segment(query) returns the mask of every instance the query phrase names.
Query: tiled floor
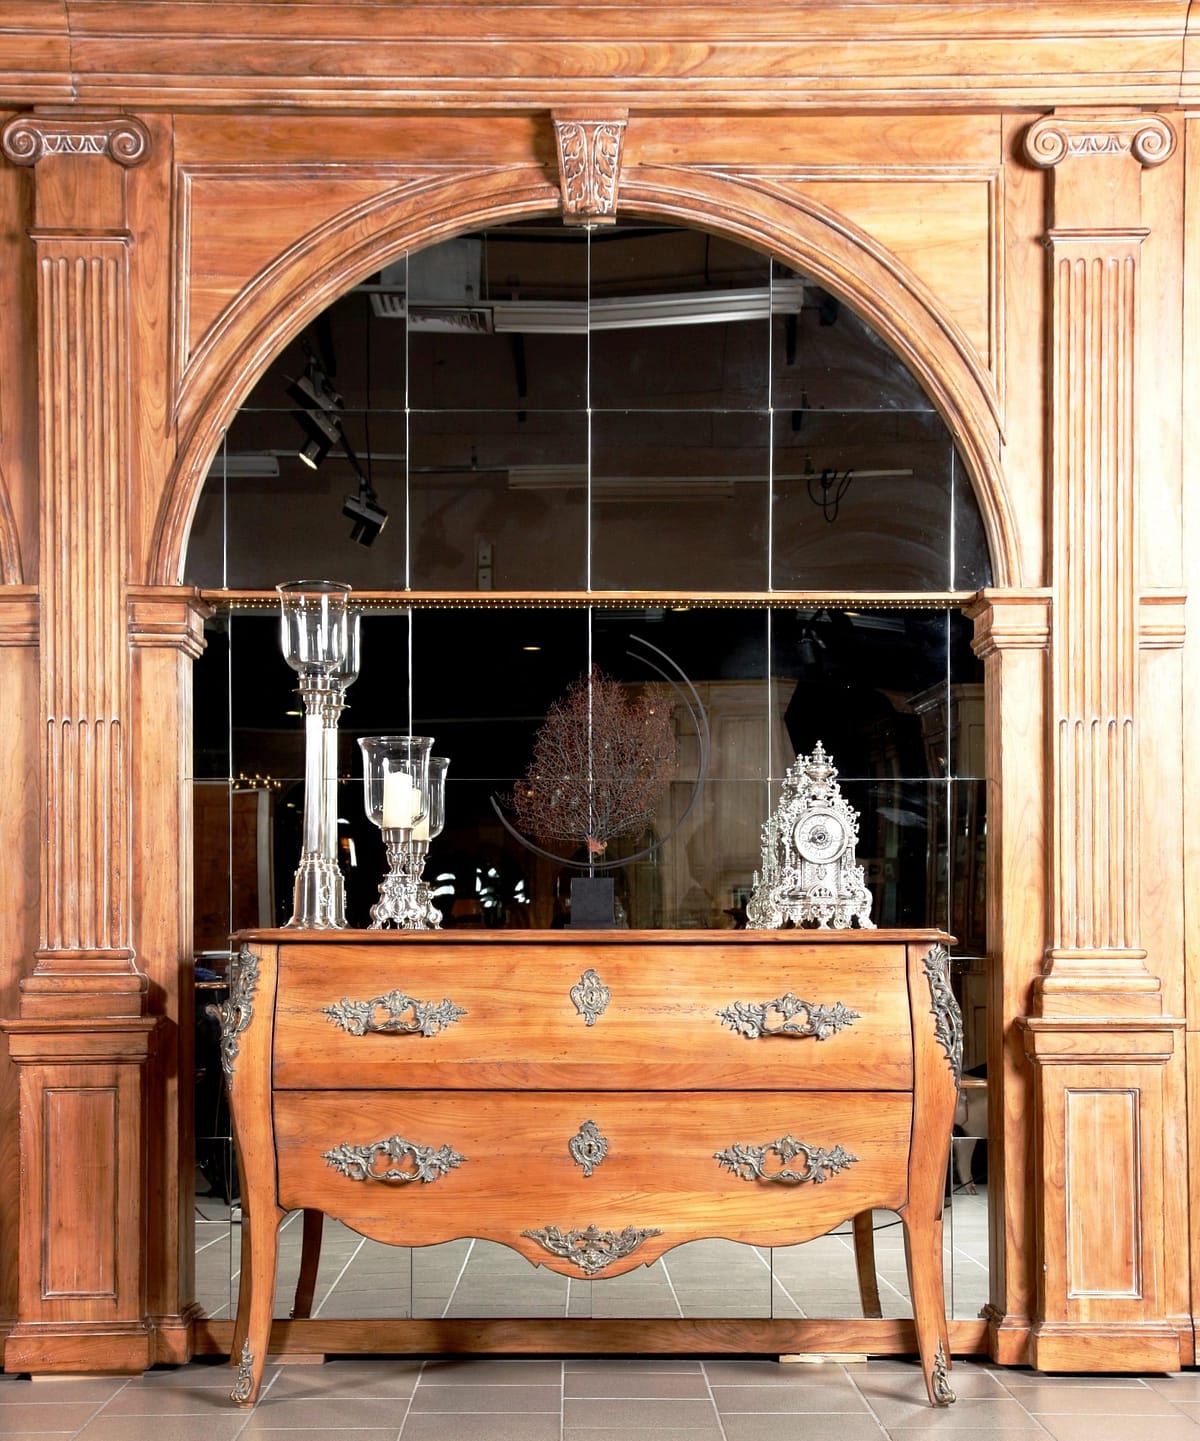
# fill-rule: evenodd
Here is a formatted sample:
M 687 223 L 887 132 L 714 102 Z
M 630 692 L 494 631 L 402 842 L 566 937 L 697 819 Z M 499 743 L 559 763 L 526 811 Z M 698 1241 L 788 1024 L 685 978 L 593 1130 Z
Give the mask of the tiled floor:
M 25 1380 L 0 1376 L 0 1437 L 10 1441 L 76 1438 L 80 1441 L 809 1441 L 916 1441 L 924 1434 L 950 1432 L 973 1441 L 1025 1441 L 1046 1436 L 1065 1441 L 1200 1441 L 1200 1373 L 1166 1377 L 1047 1377 L 960 1360 L 950 1376 L 960 1400 L 939 1411 L 927 1406 L 916 1364 L 904 1361 L 780 1365 L 769 1361 L 662 1359 L 630 1360 L 423 1360 L 382 1358 L 331 1360 L 322 1365 L 268 1366 L 263 1396 L 253 1412 L 236 1409 L 228 1399 L 232 1373 L 223 1362 L 200 1363 L 130 1379 Z
M 464 1240 L 413 1250 L 375 1243 L 334 1222 L 326 1222 L 313 1314 L 325 1318 L 368 1316 L 464 1317 L 531 1316 L 556 1317 L 857 1317 L 862 1315 L 848 1226 L 802 1245 L 770 1249 L 719 1241 L 698 1241 L 675 1248 L 654 1265 L 604 1280 L 570 1279 L 529 1263 L 517 1253 L 493 1242 Z M 946 1210 L 944 1271 L 948 1314 L 962 1319 L 976 1318 L 987 1298 L 987 1199 L 982 1187 L 978 1195 L 955 1194 Z M 211 1318 L 228 1318 L 236 1311 L 239 1226 L 230 1227 L 228 1208 L 209 1198 L 197 1202 L 197 1297 Z M 884 1317 L 911 1316 L 901 1228 L 893 1212 L 875 1212 L 876 1267 Z M 293 1212 L 281 1230 L 276 1315 L 289 1315 L 299 1261 L 300 1215 Z
M 960 1360 L 950 1378 L 961 1400 L 946 1411 L 929 1408 L 918 1368 L 909 1360 L 877 1360 L 854 1365 L 659 1357 L 640 1359 L 331 1359 L 321 1366 L 268 1364 L 262 1397 L 252 1413 L 231 1405 L 229 1366 L 208 1360 L 134 1379 L 27 1380 L 0 1375 L 0 1441 L 53 1437 L 83 1441 L 465 1441 L 769 1441 L 879 1441 L 947 1430 L 981 1441 L 1049 1435 L 1064 1441 L 1200 1441 L 1200 1374 L 1168 1378 L 1047 1378 Z M 464 1240 L 418 1251 L 382 1246 L 327 1222 L 314 1310 L 320 1316 L 513 1316 L 860 1315 L 850 1239 L 843 1231 L 800 1246 L 770 1250 L 711 1240 L 677 1248 L 653 1266 L 602 1282 L 568 1280 L 492 1243 Z M 948 1211 L 946 1263 L 949 1314 L 974 1317 L 987 1294 L 986 1198 L 956 1194 Z M 220 1203 L 204 1198 L 197 1203 L 197 1296 L 213 1318 L 228 1317 L 236 1306 L 239 1226 Z M 876 1212 L 877 1267 L 885 1316 L 910 1315 L 900 1231 L 890 1213 Z M 299 1216 L 293 1216 L 282 1233 L 276 1314 L 289 1312 L 299 1253 Z

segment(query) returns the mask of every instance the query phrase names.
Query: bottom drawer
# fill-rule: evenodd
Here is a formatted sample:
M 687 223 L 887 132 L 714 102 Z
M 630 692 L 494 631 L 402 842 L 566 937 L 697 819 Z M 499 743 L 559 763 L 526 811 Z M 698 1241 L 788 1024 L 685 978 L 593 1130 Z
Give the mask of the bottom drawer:
M 832 1093 L 406 1092 L 274 1093 L 280 1206 L 318 1209 L 379 1241 L 418 1246 L 469 1236 L 496 1240 L 566 1275 L 613 1275 L 647 1263 L 681 1242 L 714 1236 L 760 1245 L 791 1244 L 822 1234 L 867 1206 L 898 1207 L 904 1203 L 913 1102 L 906 1093 Z

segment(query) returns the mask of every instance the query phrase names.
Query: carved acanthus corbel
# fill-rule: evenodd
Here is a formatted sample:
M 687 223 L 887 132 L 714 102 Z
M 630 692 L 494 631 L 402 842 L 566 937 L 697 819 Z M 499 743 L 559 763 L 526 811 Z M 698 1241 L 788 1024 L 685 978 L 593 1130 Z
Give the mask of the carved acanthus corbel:
M 564 222 L 570 224 L 594 225 L 615 223 L 624 135 L 628 112 L 618 111 L 603 115 L 572 115 L 556 112 L 552 115 L 556 139 Z

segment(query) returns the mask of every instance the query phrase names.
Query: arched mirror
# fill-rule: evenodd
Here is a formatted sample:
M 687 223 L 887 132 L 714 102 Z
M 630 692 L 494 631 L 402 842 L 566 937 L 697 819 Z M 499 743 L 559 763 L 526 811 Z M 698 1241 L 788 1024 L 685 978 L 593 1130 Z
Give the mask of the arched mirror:
M 288 919 L 303 797 L 303 718 L 278 642 L 274 584 L 307 575 L 350 582 L 363 601 L 362 666 L 340 728 L 338 847 L 351 925 L 365 925 L 385 866 L 379 832 L 363 816 L 358 736 L 414 728 L 450 758 L 445 824 L 426 865 L 444 926 L 537 927 L 564 925 L 579 853 L 543 854 L 523 843 L 507 807 L 550 711 L 593 666 L 636 694 L 668 673 L 699 702 L 705 743 L 687 706 L 674 706 L 673 764 L 645 832 L 612 845 L 619 921 L 641 929 L 743 925 L 764 824 L 793 758 L 822 741 L 861 820 L 859 845 L 878 925 L 943 927 L 957 937 L 953 968 L 967 1032 L 968 1102 L 949 1186 L 948 1310 L 973 1318 L 987 1298 L 985 911 L 983 685 L 961 604 L 991 576 L 981 511 L 946 424 L 896 355 L 846 303 L 789 266 L 709 233 L 646 223 L 581 230 L 554 223 L 517 224 L 459 237 L 389 264 L 340 299 L 274 360 L 231 425 L 198 504 L 185 573 L 216 605 L 195 675 L 196 944 L 198 985 L 220 992 L 229 931 Z M 770 1252 L 714 1241 L 680 1248 L 641 1276 L 570 1283 L 494 1246 L 467 1240 L 421 1253 L 385 1249 L 335 1227 L 326 1239 L 315 1305 L 321 1315 L 862 1315 L 849 1235 Z M 238 1195 L 217 1064 L 201 1062 L 197 1096 L 199 1296 L 210 1316 L 231 1315 L 238 1262 L 228 1223 Z M 882 1314 L 909 1315 L 899 1225 L 875 1213 Z M 299 1222 L 288 1226 L 277 1314 L 287 1315 L 299 1240 Z

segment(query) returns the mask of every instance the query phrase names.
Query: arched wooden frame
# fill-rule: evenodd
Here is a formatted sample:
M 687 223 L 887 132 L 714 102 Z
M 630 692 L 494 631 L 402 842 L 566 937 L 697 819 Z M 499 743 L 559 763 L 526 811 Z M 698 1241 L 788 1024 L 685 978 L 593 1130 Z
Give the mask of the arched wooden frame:
M 454 172 L 431 183 L 428 177 L 340 214 L 290 248 L 230 305 L 209 331 L 186 369 L 177 416 L 181 441 L 176 468 L 160 513 L 151 560 L 151 583 L 176 584 L 182 577 L 187 538 L 208 468 L 225 428 L 275 353 L 348 288 L 404 252 L 417 251 L 469 228 L 558 213 L 561 198 L 539 167 Z M 827 208 L 756 181 L 665 167 L 632 167 L 622 177 L 622 215 L 669 220 L 725 235 L 791 263 L 843 298 L 884 337 L 917 378 L 944 419 L 965 460 L 981 509 L 997 588 L 1020 584 L 1016 526 L 998 458 L 1002 437 L 995 387 L 971 345 L 920 282 L 866 233 Z
M 474 228 L 561 214 L 561 193 L 541 166 L 523 165 L 500 169 L 454 170 L 432 180 L 428 174 L 332 217 L 324 226 L 295 241 L 227 306 L 183 364 L 176 415 L 179 443 L 176 465 L 165 492 L 149 560 L 151 584 L 174 585 L 181 580 L 192 520 L 211 462 L 236 412 L 278 352 L 349 288 L 404 253 L 417 251 Z M 1015 513 L 999 461 L 1003 437 L 997 387 L 977 352 L 922 282 L 870 235 L 831 209 L 756 177 L 736 177 L 680 168 L 634 166 L 622 173 L 620 217 L 667 221 L 721 234 L 795 266 L 844 300 L 882 336 L 911 370 L 943 418 L 964 460 L 979 502 L 997 589 L 1022 584 Z

